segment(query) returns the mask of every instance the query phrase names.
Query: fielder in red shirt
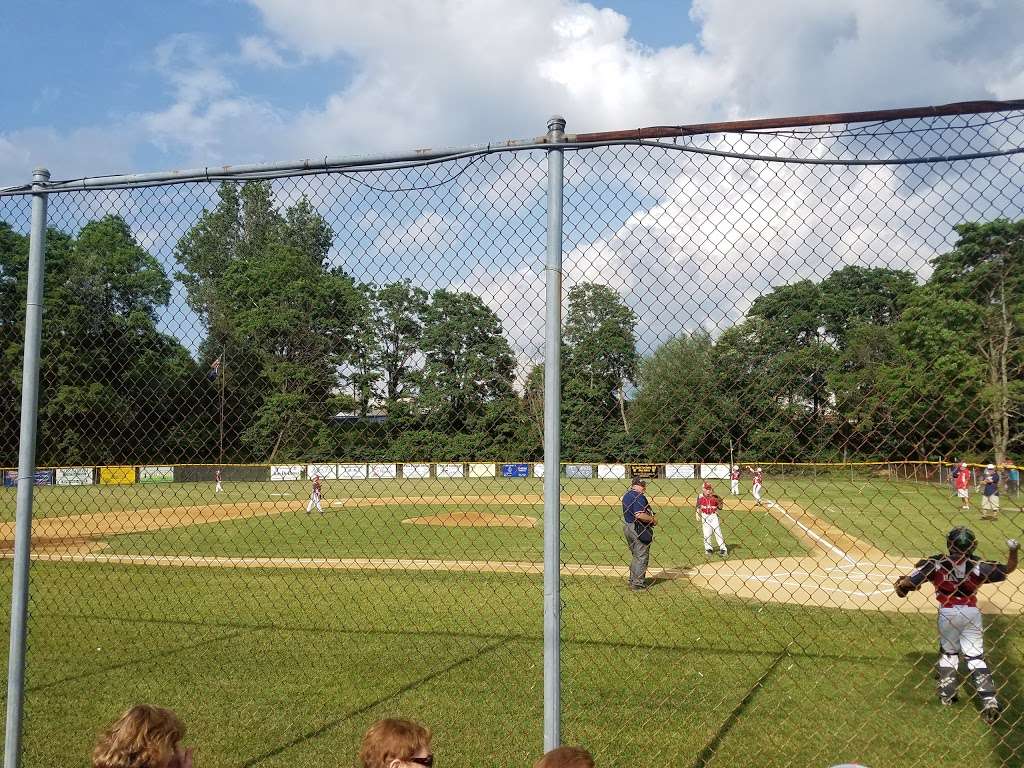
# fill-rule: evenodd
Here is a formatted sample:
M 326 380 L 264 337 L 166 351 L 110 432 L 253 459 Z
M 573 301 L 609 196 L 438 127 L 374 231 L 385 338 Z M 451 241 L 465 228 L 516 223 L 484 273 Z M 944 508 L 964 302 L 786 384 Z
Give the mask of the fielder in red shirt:
M 722 509 L 722 499 L 714 493 L 712 485 L 708 482 L 704 482 L 702 492 L 697 501 L 696 508 L 698 521 L 702 523 L 702 529 L 705 555 L 713 555 L 712 538 L 713 536 L 719 550 L 719 554 L 723 557 L 727 556 L 728 550 L 723 537 L 720 524 L 719 513 Z

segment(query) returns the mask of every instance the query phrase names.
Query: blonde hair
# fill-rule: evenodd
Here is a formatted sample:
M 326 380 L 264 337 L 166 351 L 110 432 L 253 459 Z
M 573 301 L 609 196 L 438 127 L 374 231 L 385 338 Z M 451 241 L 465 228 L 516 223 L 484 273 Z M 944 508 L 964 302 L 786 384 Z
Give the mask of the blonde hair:
M 185 726 L 174 712 L 165 708 L 144 704 L 139 704 L 126 711 L 99 736 L 91 757 L 93 768 L 169 768 L 175 764 L 178 745 L 185 733 Z
M 549 751 L 535 763 L 534 768 L 595 768 L 595 763 L 589 752 L 582 748 L 569 746 L 563 746 Z
M 432 734 L 428 728 L 412 721 L 403 719 L 384 719 L 372 724 L 363 737 L 359 753 L 359 758 L 364 768 L 386 768 L 392 760 L 405 760 L 414 756 L 417 751 L 430 748 Z

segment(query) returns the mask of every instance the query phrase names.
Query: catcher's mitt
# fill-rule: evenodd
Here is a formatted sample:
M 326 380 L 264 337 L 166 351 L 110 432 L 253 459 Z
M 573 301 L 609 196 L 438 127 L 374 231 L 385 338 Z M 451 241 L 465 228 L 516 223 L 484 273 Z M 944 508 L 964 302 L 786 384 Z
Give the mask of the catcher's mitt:
M 901 598 L 905 598 L 914 588 L 912 584 L 908 583 L 904 577 L 901 577 L 894 582 L 894 587 L 896 595 Z

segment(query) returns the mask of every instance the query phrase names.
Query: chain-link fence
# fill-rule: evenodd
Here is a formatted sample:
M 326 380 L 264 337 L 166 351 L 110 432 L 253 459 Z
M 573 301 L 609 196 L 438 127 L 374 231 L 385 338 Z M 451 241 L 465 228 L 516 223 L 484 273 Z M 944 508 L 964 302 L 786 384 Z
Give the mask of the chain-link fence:
M 1020 577 L 1006 540 L 1020 536 L 1024 342 L 1024 110 L 1015 104 L 563 137 L 446 153 L 35 185 L 0 195 L 0 443 L 5 583 L 14 583 L 11 696 L 17 696 L 19 598 L 28 548 L 15 552 L 15 518 L 33 514 L 22 744 L 24 765 L 86 765 L 96 731 L 136 701 L 165 704 L 183 716 L 204 767 L 351 764 L 361 735 L 375 718 L 401 714 L 429 724 L 440 766 L 526 766 L 553 740 L 587 745 L 601 765 L 1017 765 L 1024 740 Z M 25 327 L 33 198 L 47 225 L 36 451 L 17 456 Z M 561 329 L 560 365 L 545 371 L 545 323 Z M 968 525 L 977 545 L 955 538 L 950 556 L 946 533 Z M 561 554 L 545 575 L 545 529 Z

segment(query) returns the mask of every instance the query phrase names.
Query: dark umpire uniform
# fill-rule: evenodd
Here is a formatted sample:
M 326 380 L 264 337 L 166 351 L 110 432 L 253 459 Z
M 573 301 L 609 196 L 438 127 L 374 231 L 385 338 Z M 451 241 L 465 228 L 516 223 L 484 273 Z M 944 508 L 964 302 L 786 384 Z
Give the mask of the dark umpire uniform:
M 624 523 L 624 535 L 632 556 L 629 577 L 629 587 L 634 590 L 642 590 L 646 588 L 645 576 L 649 560 L 650 548 L 654 534 L 653 528 L 656 524 L 655 514 L 651 508 L 645 494 L 646 482 L 636 478 L 622 500 Z

